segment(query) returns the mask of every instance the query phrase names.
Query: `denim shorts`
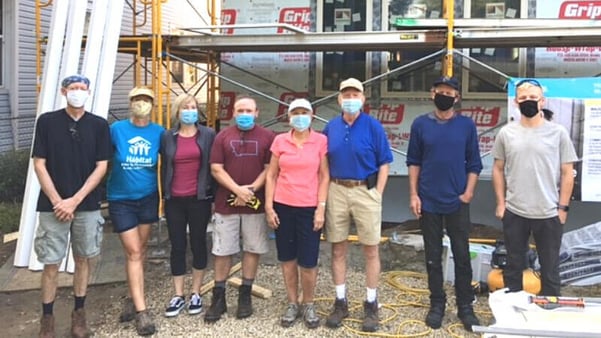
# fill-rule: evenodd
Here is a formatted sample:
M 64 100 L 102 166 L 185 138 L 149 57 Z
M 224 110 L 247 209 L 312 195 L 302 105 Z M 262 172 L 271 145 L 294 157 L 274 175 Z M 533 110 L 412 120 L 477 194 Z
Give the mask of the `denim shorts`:
M 34 243 L 34 248 L 38 261 L 44 264 L 58 264 L 65 258 L 68 248 L 70 239 L 73 254 L 78 257 L 88 258 L 96 256 L 100 253 L 103 235 L 103 228 L 104 220 L 99 210 L 94 211 L 81 211 L 75 212 L 73 221 L 63 222 L 59 221 L 55 216 L 53 212 L 40 212 L 39 217 L 39 225 L 37 228 Z
M 159 202 L 158 193 L 155 192 L 140 199 L 134 200 L 109 200 L 109 213 L 113 226 L 114 232 L 121 233 L 134 228 L 141 224 L 150 224 L 158 221 L 158 208 Z
M 313 231 L 314 221 L 315 207 L 294 207 L 278 203 L 274 203 L 274 209 L 278 215 L 280 222 L 280 226 L 275 230 L 278 260 L 282 262 L 290 261 L 296 259 L 298 265 L 304 268 L 313 268 L 317 266 L 319 251 L 321 230 L 317 231 Z

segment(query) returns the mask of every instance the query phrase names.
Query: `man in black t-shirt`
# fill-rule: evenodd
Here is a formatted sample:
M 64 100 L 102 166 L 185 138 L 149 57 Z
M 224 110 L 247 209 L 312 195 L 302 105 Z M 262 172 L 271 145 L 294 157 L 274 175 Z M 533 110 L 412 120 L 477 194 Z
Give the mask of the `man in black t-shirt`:
M 73 311 L 71 332 L 73 337 L 88 337 L 90 333 L 87 327 L 84 306 L 89 276 L 89 258 L 99 255 L 102 239 L 102 226 L 104 222 L 100 212 L 101 193 L 97 188 L 105 174 L 111 153 L 110 135 L 107 120 L 85 111 L 84 105 L 89 95 L 89 81 L 85 76 L 75 75 L 65 78 L 62 82 L 61 94 L 67 98 L 67 106 L 59 110 L 42 114 L 37 120 L 32 154 L 34 169 L 41 186 L 37 207 L 39 214 L 39 225 L 36 232 L 34 247 L 38 260 L 44 264 L 41 287 L 43 314 L 41 320 L 40 337 L 54 337 L 54 324 L 53 307 L 56 294 L 59 266 L 66 254 L 70 237 L 75 265 L 73 280 L 75 306 Z

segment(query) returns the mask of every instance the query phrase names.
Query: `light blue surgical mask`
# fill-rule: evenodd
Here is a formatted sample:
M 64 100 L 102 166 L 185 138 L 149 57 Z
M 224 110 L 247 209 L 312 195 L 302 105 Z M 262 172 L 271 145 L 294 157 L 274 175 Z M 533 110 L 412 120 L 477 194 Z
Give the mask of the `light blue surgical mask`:
M 311 116 L 309 115 L 294 115 L 290 117 L 290 124 L 296 131 L 301 132 L 306 130 L 310 127 L 311 121 Z
M 190 124 L 195 124 L 198 120 L 198 111 L 193 109 L 189 109 L 191 110 L 182 110 L 180 114 L 180 122 L 183 124 L 192 125 Z
M 357 98 L 352 98 L 350 99 L 343 99 L 342 102 L 341 107 L 344 112 L 354 115 L 360 112 L 361 108 L 363 104 L 361 99 Z
M 249 130 L 253 128 L 255 123 L 255 117 L 253 114 L 241 113 L 243 114 L 238 114 L 235 118 L 235 120 L 236 124 L 239 129 L 244 131 Z

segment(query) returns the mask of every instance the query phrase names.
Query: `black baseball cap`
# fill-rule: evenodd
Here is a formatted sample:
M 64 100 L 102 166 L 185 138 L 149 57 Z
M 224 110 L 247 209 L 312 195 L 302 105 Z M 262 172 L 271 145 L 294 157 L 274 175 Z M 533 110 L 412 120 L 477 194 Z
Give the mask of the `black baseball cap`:
M 451 87 L 456 90 L 459 90 L 459 83 L 457 79 L 453 77 L 443 76 L 441 76 L 433 82 L 432 86 L 434 87 L 442 84 L 447 85 Z

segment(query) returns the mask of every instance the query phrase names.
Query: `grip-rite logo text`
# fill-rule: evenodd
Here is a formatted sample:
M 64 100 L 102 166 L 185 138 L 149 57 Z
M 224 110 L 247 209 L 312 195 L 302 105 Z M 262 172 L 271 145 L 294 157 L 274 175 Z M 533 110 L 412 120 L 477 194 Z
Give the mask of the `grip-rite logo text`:
M 601 17 L 601 1 L 567 1 L 562 3 L 559 13 L 559 19 L 591 19 L 595 20 Z

